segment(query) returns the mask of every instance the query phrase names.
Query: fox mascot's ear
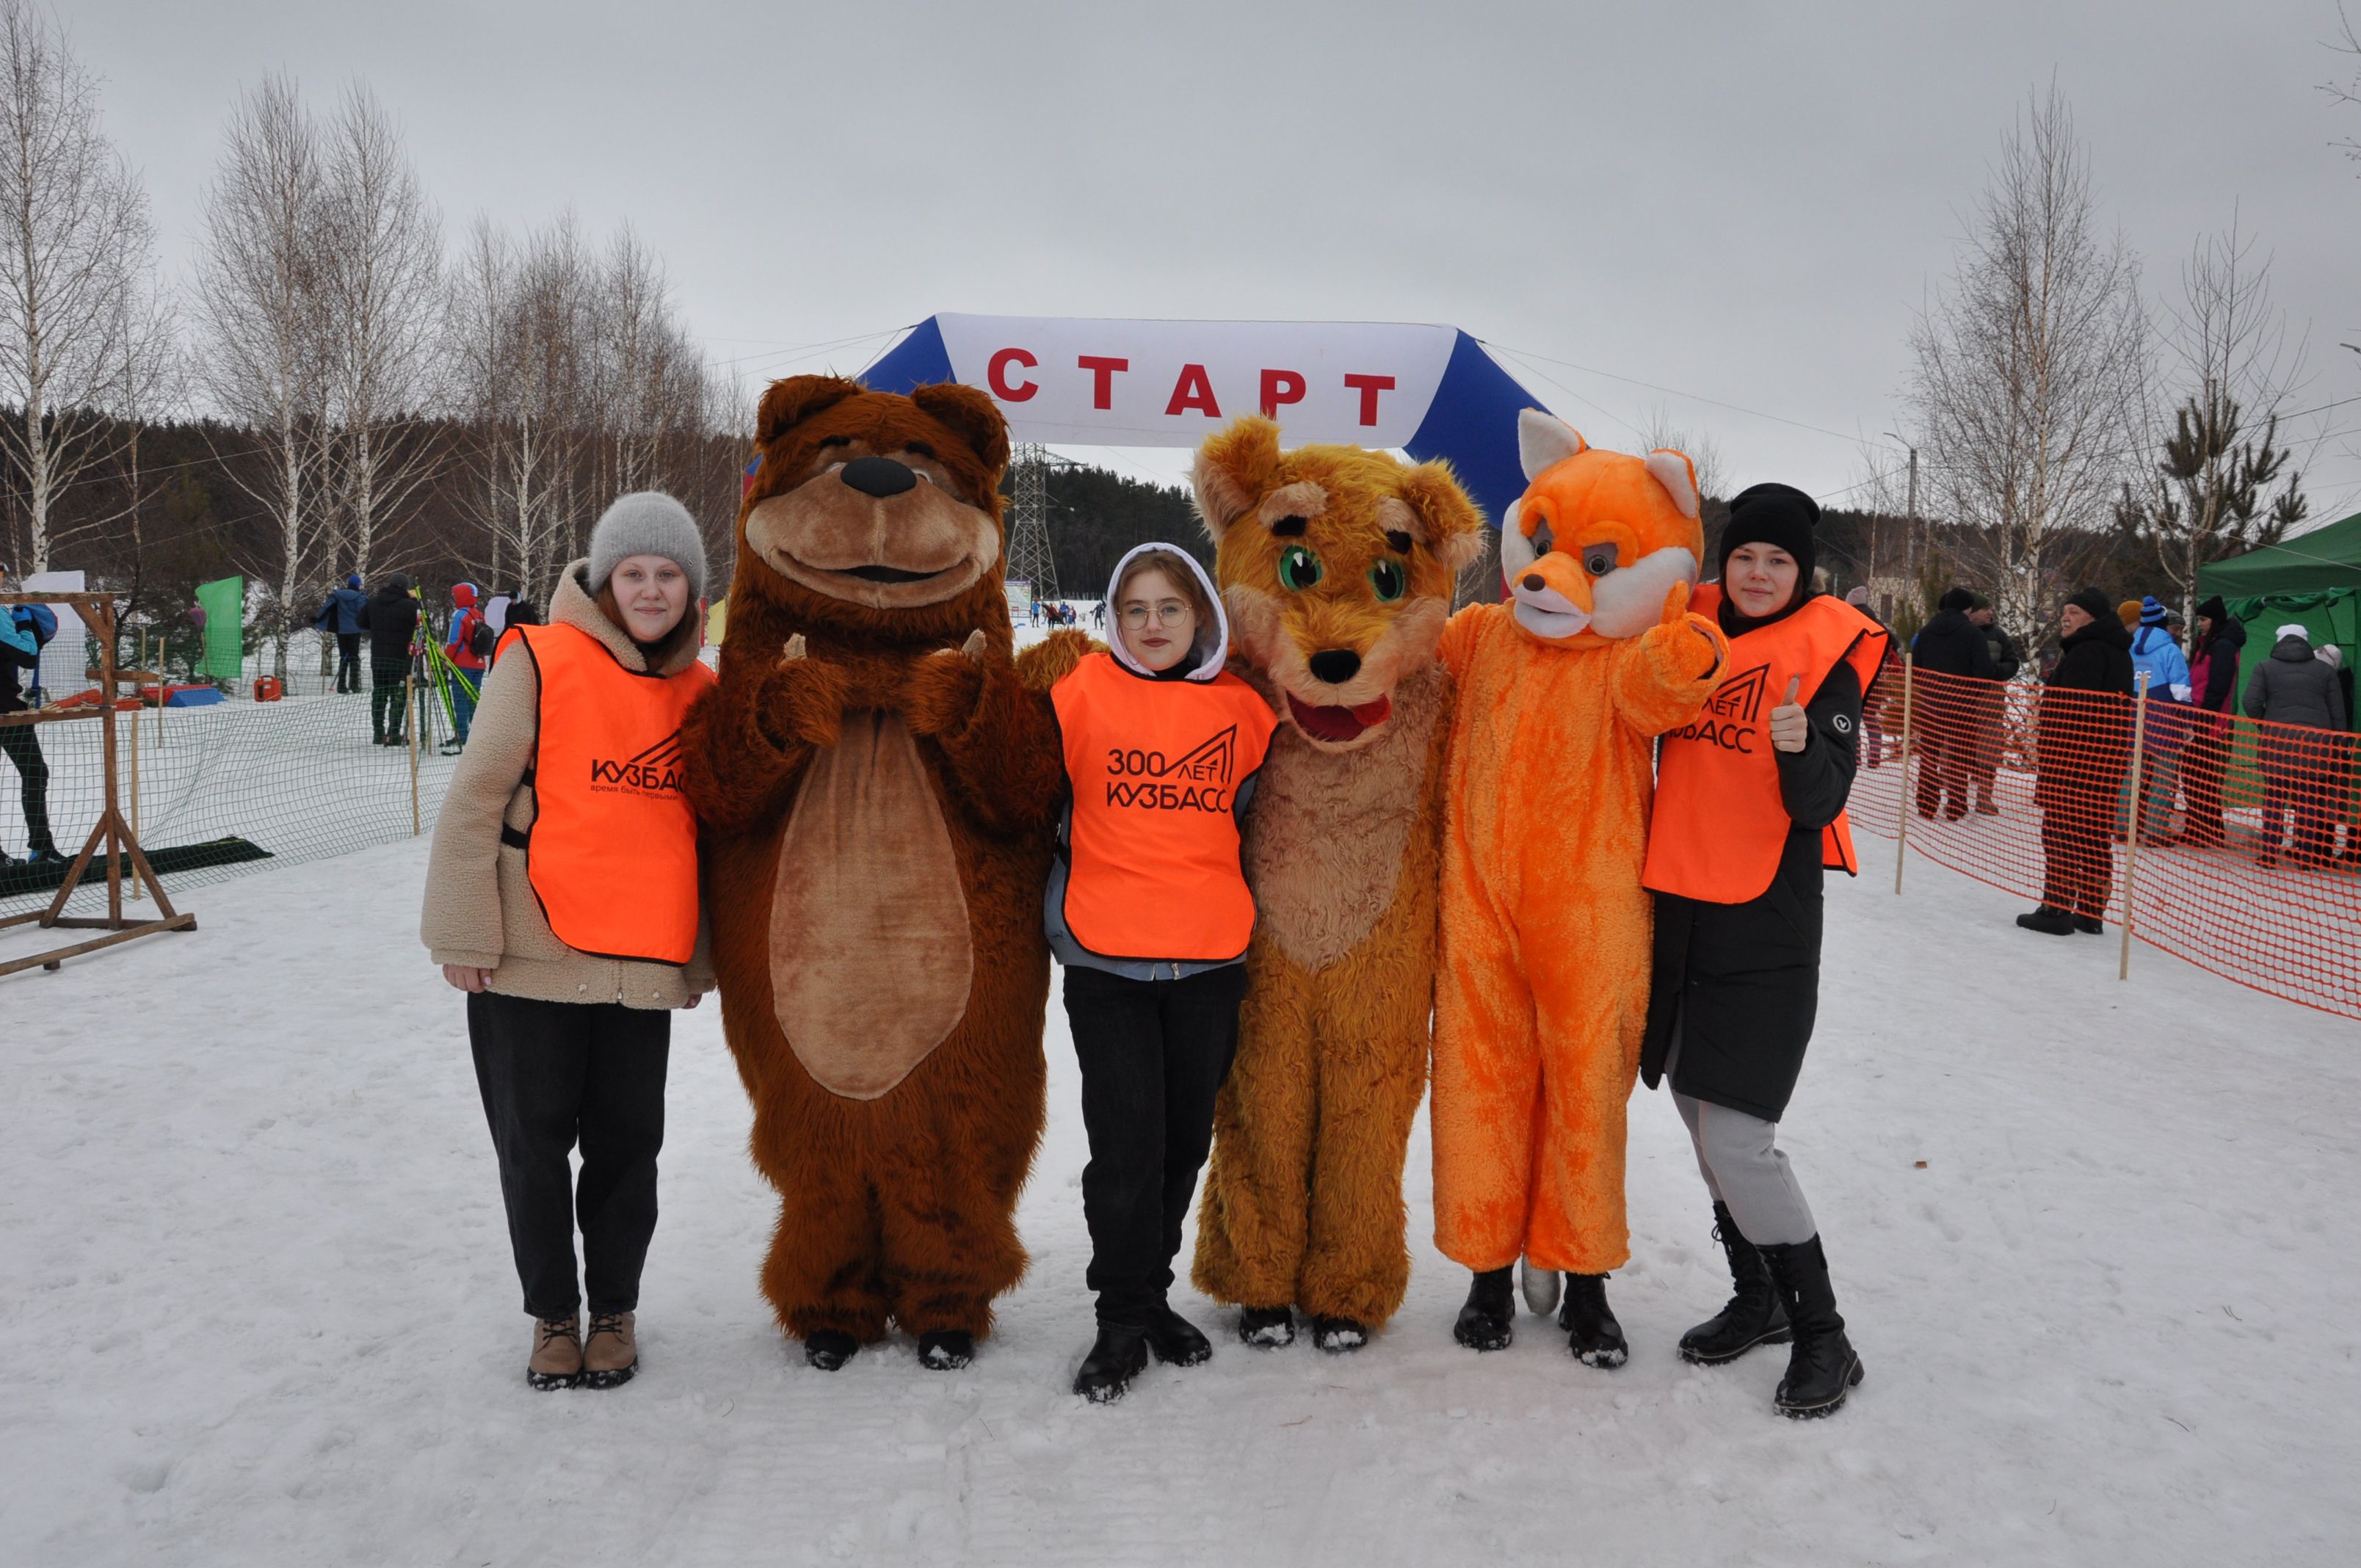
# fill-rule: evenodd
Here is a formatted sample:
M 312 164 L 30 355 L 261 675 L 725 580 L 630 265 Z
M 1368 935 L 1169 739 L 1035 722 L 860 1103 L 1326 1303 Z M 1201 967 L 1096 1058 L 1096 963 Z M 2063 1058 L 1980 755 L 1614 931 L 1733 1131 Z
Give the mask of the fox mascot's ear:
M 1686 455 L 1675 449 L 1664 448 L 1653 451 L 1644 461 L 1647 470 L 1669 494 L 1676 509 L 1687 519 L 1695 521 L 1699 516 L 1699 493 L 1693 463 Z
M 1455 575 L 1482 554 L 1483 517 L 1445 463 L 1431 460 L 1408 468 L 1401 475 L 1400 497 L 1416 518 L 1414 540 Z
M 977 455 L 995 483 L 1007 466 L 1011 450 L 1005 416 L 987 393 L 958 382 L 919 386 L 909 394 L 912 402 L 920 410 L 958 433 Z
M 771 382 L 760 402 L 756 423 L 756 441 L 770 443 L 796 424 L 832 405 L 865 390 L 859 383 L 839 377 L 824 375 L 802 375 Z
M 1519 411 L 1518 433 L 1521 466 L 1528 482 L 1538 478 L 1544 470 L 1562 460 L 1586 453 L 1589 448 L 1582 436 L 1565 422 L 1539 410 L 1529 408 Z
M 1228 428 L 1207 439 L 1198 450 L 1191 474 L 1194 502 L 1208 533 L 1218 543 L 1230 525 L 1252 510 L 1272 485 L 1280 466 L 1279 427 L 1276 422 L 1259 415 L 1245 415 L 1235 421 Z

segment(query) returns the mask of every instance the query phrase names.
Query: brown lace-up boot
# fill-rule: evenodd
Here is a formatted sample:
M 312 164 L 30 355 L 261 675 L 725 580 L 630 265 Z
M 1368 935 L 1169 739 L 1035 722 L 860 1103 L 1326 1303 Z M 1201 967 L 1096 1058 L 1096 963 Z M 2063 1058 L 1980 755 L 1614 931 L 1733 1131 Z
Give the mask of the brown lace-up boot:
M 582 1358 L 584 1386 L 595 1389 L 613 1388 L 631 1379 L 638 1366 L 633 1312 L 592 1314 Z
M 538 1319 L 534 1320 L 533 1346 L 527 1368 L 527 1382 L 532 1388 L 544 1391 L 576 1387 L 582 1381 L 584 1359 L 578 1310 L 562 1319 Z

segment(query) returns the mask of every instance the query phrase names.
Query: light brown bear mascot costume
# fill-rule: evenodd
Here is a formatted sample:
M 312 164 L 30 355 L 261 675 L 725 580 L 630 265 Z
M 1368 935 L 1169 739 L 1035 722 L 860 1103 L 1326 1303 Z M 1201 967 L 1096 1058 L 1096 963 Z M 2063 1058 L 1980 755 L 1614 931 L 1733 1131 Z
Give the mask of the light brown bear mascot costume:
M 1293 1338 L 1292 1307 L 1308 1314 L 1322 1349 L 1355 1350 L 1400 1307 L 1410 1275 L 1401 1182 L 1411 1125 L 1425 1087 L 1435 965 L 1439 842 L 1451 684 L 1435 659 L 1457 572 L 1481 546 L 1481 516 L 1443 464 L 1404 465 L 1386 454 L 1344 445 L 1306 445 L 1282 455 L 1276 423 L 1250 415 L 1205 444 L 1195 464 L 1196 503 L 1218 544 L 1217 576 L 1246 675 L 1281 715 L 1248 817 L 1243 853 L 1257 907 L 1235 1065 L 1219 1099 L 1192 1279 L 1209 1297 L 1243 1307 L 1239 1333 L 1248 1344 L 1283 1345 Z
M 1020 680 L 1004 590 L 1000 483 L 1010 451 L 1004 419 L 983 392 L 950 384 L 888 396 L 834 377 L 801 376 L 772 384 L 758 411 L 759 466 L 742 505 L 720 680 L 686 726 L 686 784 L 705 833 L 705 876 L 726 1035 L 754 1110 L 752 1157 L 782 1197 L 762 1285 L 784 1330 L 803 1339 L 812 1365 L 832 1369 L 897 1321 L 932 1367 L 962 1365 L 1026 1265 L 1012 1213 L 1044 1124 L 1043 1025 L 1049 969 L 1039 911 L 1062 775 L 1049 707 Z

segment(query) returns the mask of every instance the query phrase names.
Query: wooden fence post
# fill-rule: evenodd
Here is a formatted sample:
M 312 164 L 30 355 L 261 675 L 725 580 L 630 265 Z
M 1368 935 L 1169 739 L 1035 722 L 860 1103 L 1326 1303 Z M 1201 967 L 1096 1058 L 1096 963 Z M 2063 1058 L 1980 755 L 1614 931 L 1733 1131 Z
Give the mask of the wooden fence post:
M 1912 660 L 1905 650 L 1903 660 L 1903 718 L 1901 749 L 1898 756 L 1899 802 L 1894 892 L 1898 896 L 1902 891 L 1905 858 L 1906 853 L 1907 822 L 1911 808 L 1911 783 L 1909 773 L 1912 748 L 1914 703 Z
M 412 675 L 406 671 L 404 680 L 404 718 L 409 736 L 409 760 L 413 825 L 413 838 L 421 833 L 421 816 L 418 784 L 418 715 L 414 710 L 414 688 Z
M 2125 853 L 2122 901 L 2122 935 L 2118 981 L 2127 981 L 2134 927 L 2134 894 L 2144 792 L 2143 770 L 2147 696 L 2150 677 L 2149 671 L 2139 672 L 2136 685 L 2133 740 L 2129 767 L 2130 804 L 2126 817 Z

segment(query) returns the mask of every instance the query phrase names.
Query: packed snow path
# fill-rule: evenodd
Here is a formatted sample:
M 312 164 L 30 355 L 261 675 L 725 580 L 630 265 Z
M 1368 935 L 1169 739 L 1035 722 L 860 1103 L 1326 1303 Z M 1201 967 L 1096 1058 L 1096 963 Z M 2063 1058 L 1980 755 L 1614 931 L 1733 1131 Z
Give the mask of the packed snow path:
M 773 1202 L 743 1157 L 749 1114 L 709 1003 L 675 1029 L 663 1205 L 641 1313 L 643 1373 L 621 1391 L 533 1394 L 521 1378 L 527 1340 L 456 998 L 414 942 L 424 848 L 407 842 L 192 894 L 203 928 L 1 981 L 6 1095 L 1 1099 L 0 1562 L 25 1563 L 1130 1563 L 2345 1562 L 2361 1533 L 2361 1388 L 2352 1302 L 2361 1288 L 2361 1044 L 2351 1025 L 2258 996 L 2143 949 L 2121 986 L 2113 942 L 2020 933 L 2004 897 L 1920 863 L 1903 899 L 1873 877 L 1831 883 L 1824 1018 L 1784 1137 L 1813 1201 L 1869 1378 L 1836 1419 L 1791 1424 L 1769 1409 L 1783 1351 L 1707 1370 L 1679 1363 L 1674 1340 L 1725 1293 L 1705 1201 L 1672 1106 L 1642 1090 L 1633 1108 L 1631 1195 L 1637 1255 L 1611 1287 L 1634 1356 L 1617 1373 L 1580 1367 L 1544 1321 L 1524 1316 L 1511 1351 L 1478 1358 L 1448 1337 L 1466 1277 L 1431 1250 L 1424 1122 L 1409 1161 L 1416 1273 L 1403 1314 L 1357 1356 L 1246 1350 L 1202 1299 L 1176 1298 L 1216 1339 L 1210 1366 L 1151 1370 L 1119 1407 L 1086 1409 L 1063 1389 L 1090 1336 L 1074 1066 L 1053 1003 L 1049 1130 L 1020 1216 L 1034 1269 L 970 1370 L 929 1374 L 898 1341 L 832 1376 L 809 1370 L 773 1328 L 754 1284 Z

